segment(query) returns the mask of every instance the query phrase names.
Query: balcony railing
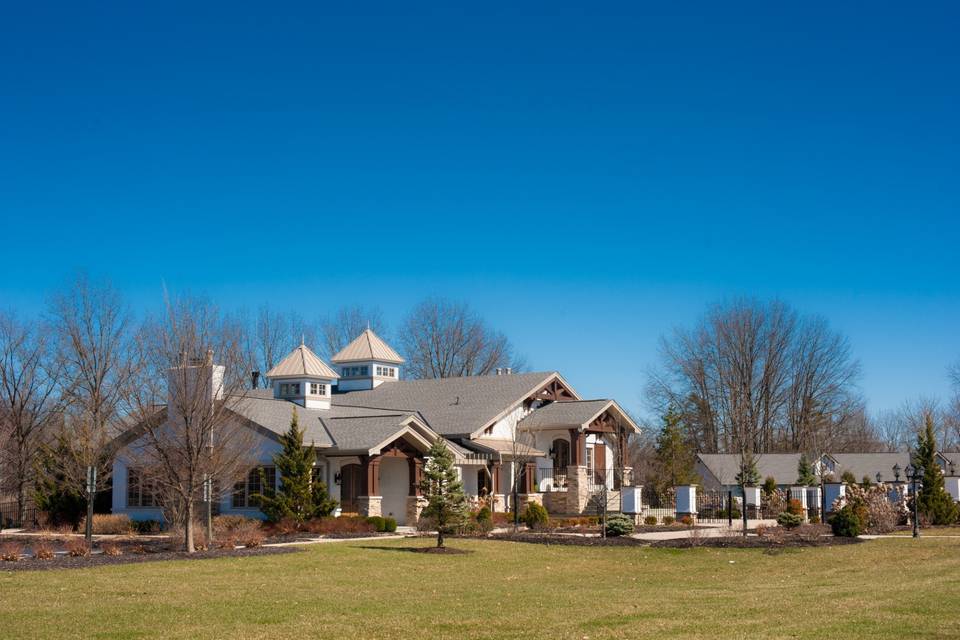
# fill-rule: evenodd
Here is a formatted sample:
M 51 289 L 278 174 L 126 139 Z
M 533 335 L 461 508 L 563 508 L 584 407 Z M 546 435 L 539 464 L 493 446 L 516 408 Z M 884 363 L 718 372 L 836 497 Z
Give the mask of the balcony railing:
M 537 486 L 540 492 L 559 491 L 565 491 L 567 488 L 567 474 L 566 469 L 561 468 L 557 469 L 550 467 L 537 467 Z

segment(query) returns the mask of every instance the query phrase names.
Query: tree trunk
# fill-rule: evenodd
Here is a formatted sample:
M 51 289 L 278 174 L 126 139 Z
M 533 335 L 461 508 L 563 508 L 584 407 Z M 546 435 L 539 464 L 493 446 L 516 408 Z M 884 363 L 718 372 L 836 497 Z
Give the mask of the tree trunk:
M 187 553 L 193 553 L 195 550 L 193 537 L 194 515 L 193 510 L 194 508 L 193 501 L 188 499 L 187 502 L 185 512 L 185 549 Z
M 443 531 L 442 527 L 438 527 L 437 548 L 443 548 L 444 546 L 444 538 Z

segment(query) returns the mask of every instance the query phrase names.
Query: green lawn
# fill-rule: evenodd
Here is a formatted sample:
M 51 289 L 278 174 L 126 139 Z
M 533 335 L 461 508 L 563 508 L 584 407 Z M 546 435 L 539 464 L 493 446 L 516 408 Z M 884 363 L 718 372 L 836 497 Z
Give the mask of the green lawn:
M 0 634 L 13 638 L 133 638 L 137 637 L 228 638 L 586 638 L 683 637 L 850 638 L 957 637 L 960 606 L 960 539 L 883 539 L 857 545 L 768 553 L 758 550 L 742 550 L 550 547 L 517 543 L 453 540 L 452 545 L 475 551 L 471 555 L 441 557 L 396 551 L 424 541 L 350 542 L 309 546 L 303 553 L 253 558 L 139 564 L 84 570 L 0 573 Z

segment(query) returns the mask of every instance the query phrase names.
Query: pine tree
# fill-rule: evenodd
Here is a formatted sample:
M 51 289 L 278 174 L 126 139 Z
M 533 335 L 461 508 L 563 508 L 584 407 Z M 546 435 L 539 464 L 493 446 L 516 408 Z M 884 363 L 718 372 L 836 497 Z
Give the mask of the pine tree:
M 925 417 L 924 429 L 918 433 L 916 449 L 914 455 L 913 465 L 923 467 L 922 487 L 917 494 L 918 503 L 917 507 L 920 513 L 926 517 L 931 524 L 940 525 L 952 524 L 956 522 L 958 517 L 958 507 L 949 494 L 945 491 L 942 473 L 936 459 L 936 438 L 932 416 L 928 413 Z
M 661 488 L 666 489 L 695 482 L 696 478 L 694 453 L 685 438 L 682 427 L 682 415 L 671 406 L 662 417 L 663 425 L 656 439 L 656 459 L 659 472 L 659 480 L 666 485 Z
M 423 511 L 423 515 L 434 520 L 438 530 L 437 548 L 444 548 L 444 535 L 453 533 L 465 523 L 468 513 L 468 506 L 466 497 L 454 466 L 454 457 L 442 440 L 437 440 L 431 447 L 427 455 L 428 459 L 424 468 L 421 489 L 428 502 Z
M 805 454 L 802 454 L 798 463 L 797 476 L 797 483 L 801 486 L 813 486 L 817 484 L 817 480 L 812 467 Z
M 306 447 L 303 443 L 303 430 L 299 428 L 297 411 L 294 407 L 289 430 L 279 438 L 283 449 L 273 458 L 280 480 L 280 488 L 275 491 L 267 487 L 265 475 L 261 471 L 261 483 L 265 490 L 257 497 L 260 502 L 260 508 L 272 523 L 289 517 L 299 524 L 316 516 L 329 515 L 335 508 L 337 503 L 329 498 L 325 483 L 313 481 L 312 475 L 316 457 L 313 447 Z
M 760 480 L 760 475 L 757 469 L 756 462 L 753 455 L 748 452 L 741 453 L 740 469 L 735 478 L 737 483 L 741 486 L 756 486 Z

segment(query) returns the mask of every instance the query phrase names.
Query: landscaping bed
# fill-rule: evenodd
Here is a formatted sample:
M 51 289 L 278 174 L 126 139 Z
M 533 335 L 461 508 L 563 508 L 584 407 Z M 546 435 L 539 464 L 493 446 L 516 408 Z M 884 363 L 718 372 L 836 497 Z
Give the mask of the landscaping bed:
M 603 538 L 596 536 L 567 535 L 552 533 L 522 532 L 510 533 L 501 533 L 490 535 L 489 539 L 504 541 L 519 542 L 549 545 L 578 546 L 589 546 L 593 547 L 606 546 L 647 546 L 650 542 L 622 536 Z
M 194 560 L 271 555 L 296 552 L 300 550 L 294 547 L 271 548 L 259 547 L 253 548 L 217 549 L 200 551 L 190 554 L 183 551 L 169 551 L 156 546 L 143 548 L 146 550 L 118 555 L 107 555 L 103 553 L 96 553 L 86 556 L 73 557 L 68 555 L 58 555 L 51 559 L 23 558 L 16 562 L 10 561 L 0 562 L 0 571 L 34 571 L 64 569 L 76 569 L 112 565 L 175 560 Z
M 653 541 L 650 546 L 661 548 L 689 548 L 700 547 L 723 548 L 754 548 L 771 549 L 832 546 L 854 544 L 862 541 L 856 538 L 833 536 L 828 526 L 820 525 L 803 525 L 793 529 L 786 529 L 782 527 L 758 528 L 757 532 L 746 537 L 736 534 L 725 536 L 704 537 L 696 536 L 685 538 Z

